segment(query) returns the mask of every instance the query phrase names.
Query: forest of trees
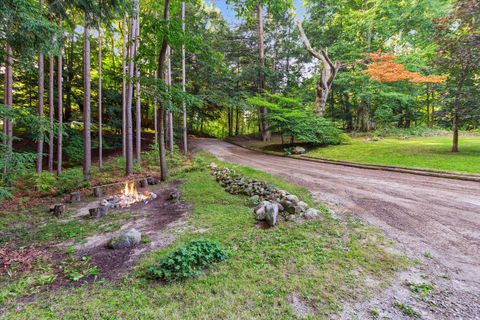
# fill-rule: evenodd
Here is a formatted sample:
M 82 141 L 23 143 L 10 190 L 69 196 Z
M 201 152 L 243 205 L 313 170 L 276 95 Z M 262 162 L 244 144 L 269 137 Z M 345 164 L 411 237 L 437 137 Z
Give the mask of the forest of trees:
M 82 164 L 84 179 L 89 180 L 92 163 L 101 167 L 106 154 L 121 150 L 125 161 L 125 175 L 132 174 L 135 166 L 141 165 L 141 152 L 152 145 L 158 152 L 162 179 L 168 178 L 166 155 L 178 145 L 185 154 L 188 150 L 187 134 L 221 137 L 259 133 L 265 141 L 274 133 L 308 140 L 311 135 L 314 143 L 335 143 L 335 139 L 322 139 L 322 135 L 341 130 L 366 132 L 384 128 L 439 127 L 453 130 L 453 152 L 458 151 L 458 131 L 478 129 L 480 112 L 479 94 L 480 70 L 480 9 L 477 0 L 390 0 L 304 1 L 305 15 L 297 18 L 292 2 L 287 0 L 233 0 L 227 1 L 237 12 L 240 24 L 233 26 L 226 21 L 216 7 L 201 0 L 182 1 L 122 0 L 67 1 L 55 0 L 3 0 L 0 5 L 0 49 L 3 78 L 3 103 L 0 107 L 3 128 L 0 160 L 2 184 L 8 186 L 19 170 L 34 169 L 40 174 L 44 169 L 61 175 L 63 166 Z

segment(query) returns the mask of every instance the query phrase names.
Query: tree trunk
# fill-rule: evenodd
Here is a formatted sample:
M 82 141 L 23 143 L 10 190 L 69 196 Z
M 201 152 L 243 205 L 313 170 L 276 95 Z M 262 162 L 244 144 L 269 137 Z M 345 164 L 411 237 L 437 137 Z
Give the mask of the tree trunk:
M 74 35 L 72 35 L 72 40 L 71 38 L 70 46 L 67 58 L 67 70 L 66 93 L 66 102 L 64 118 L 67 122 L 71 119 L 72 111 L 72 88 L 73 66 L 73 59 L 74 54 L 73 50 L 74 40 Z
M 103 164 L 103 121 L 102 116 L 103 112 L 102 107 L 102 30 L 100 25 L 99 27 L 98 50 L 98 130 L 99 148 L 98 152 L 99 156 L 99 167 L 102 168 Z
M 236 106 L 236 113 L 235 130 L 235 136 L 238 136 L 239 135 L 240 125 L 240 111 L 238 106 Z
M 166 158 L 165 141 L 165 132 L 164 128 L 165 120 L 164 118 L 165 114 L 165 108 L 161 102 L 158 112 L 159 118 L 158 122 L 159 126 L 159 152 L 161 172 L 161 180 L 165 181 L 168 177 Z M 166 52 L 168 45 L 168 40 L 165 36 L 162 42 L 162 46 L 158 57 L 157 72 L 157 77 L 163 79 L 165 83 L 166 78 L 165 75 L 165 62 Z M 168 22 L 169 18 L 170 0 L 165 0 L 164 5 L 164 16 L 163 18 L 165 22 Z
M 126 77 L 127 69 L 126 65 L 127 55 L 127 21 L 126 14 L 124 14 L 123 24 L 122 28 L 123 34 L 123 40 L 122 63 L 122 148 L 123 158 L 126 159 L 126 102 L 127 98 L 126 97 L 127 94 L 126 89 Z
M 57 74 L 58 108 L 57 113 L 58 111 L 58 123 L 59 129 L 57 139 L 57 175 L 60 175 L 62 172 L 62 167 L 63 145 L 63 87 L 62 89 L 63 83 L 63 68 L 62 63 L 63 65 L 62 56 L 60 52 L 58 56 L 57 67 L 58 69 Z
M 8 44 L 6 47 L 7 60 L 6 58 L 5 87 L 5 103 L 9 109 L 13 108 L 13 72 L 12 68 L 13 64 L 12 49 Z M 6 141 L 5 141 L 9 152 L 12 152 L 13 148 L 13 123 L 10 118 L 4 122 L 4 126 Z
M 39 74 L 38 79 L 38 104 L 39 128 L 39 134 L 37 138 L 37 160 L 36 169 L 37 173 L 42 173 L 43 152 L 44 132 L 43 128 L 44 110 L 44 57 L 42 52 L 39 52 L 38 57 L 38 70 Z M 43 11 L 43 0 L 39 0 L 40 11 Z
M 174 138 L 173 119 L 173 115 L 171 111 L 167 111 L 167 125 L 169 148 L 169 149 L 172 153 L 174 149 Z M 167 48 L 167 83 L 168 89 L 171 94 L 172 86 L 172 79 L 171 58 L 171 49 L 169 45 Z M 171 109 L 171 103 L 172 105 L 171 99 L 169 99 L 169 109 Z
M 140 84 L 140 79 L 139 62 L 135 63 L 136 69 L 136 112 L 136 144 L 135 142 L 136 150 L 135 154 L 136 156 L 136 162 L 139 167 L 141 163 L 141 130 L 142 126 L 141 117 L 141 107 Z M 136 17 L 136 26 L 135 49 L 135 57 L 137 57 L 139 49 L 140 24 L 139 13 L 140 15 L 140 3 L 138 0 L 136 3 L 137 16 Z
M 84 151 L 83 174 L 86 181 L 90 180 L 91 158 L 91 113 L 90 115 L 91 107 L 91 100 L 90 67 L 90 41 L 89 37 L 90 33 L 90 23 L 88 13 L 85 13 L 84 22 L 84 104 L 83 113 L 84 135 Z
M 126 175 L 133 175 L 133 143 L 132 112 L 133 90 L 133 85 L 134 73 L 135 69 L 134 64 L 135 46 L 134 42 L 136 37 L 136 13 L 134 13 L 130 24 L 129 40 L 128 53 L 128 84 L 126 106 Z M 136 4 L 134 7 L 136 8 Z
M 182 126 L 183 148 L 183 153 L 187 155 L 188 149 L 188 145 L 187 118 L 186 103 L 185 99 L 182 99 L 182 105 L 183 121 Z M 186 44 L 182 43 L 182 90 L 184 94 L 186 91 L 186 72 L 185 45 Z M 186 2 L 182 1 L 182 33 L 185 34 L 185 3 Z
M 258 90 L 260 94 L 263 94 L 265 87 L 265 77 L 264 70 L 265 66 L 264 41 L 263 16 L 262 9 L 262 4 L 258 2 L 257 7 L 257 29 L 258 43 L 259 65 L 259 77 Z M 268 129 L 268 125 L 266 117 L 268 112 L 266 107 L 263 106 L 259 108 L 259 127 L 263 142 L 271 139 L 270 132 Z
M 53 56 L 50 56 L 49 63 L 49 143 L 48 164 L 48 168 L 49 172 L 53 172 L 54 142 L 54 132 L 53 128 L 54 124 L 54 61 L 55 61 Z
M 353 119 L 351 111 L 351 107 L 348 94 L 344 92 L 343 97 L 344 95 L 345 111 L 346 129 L 346 130 L 350 131 L 353 130 Z

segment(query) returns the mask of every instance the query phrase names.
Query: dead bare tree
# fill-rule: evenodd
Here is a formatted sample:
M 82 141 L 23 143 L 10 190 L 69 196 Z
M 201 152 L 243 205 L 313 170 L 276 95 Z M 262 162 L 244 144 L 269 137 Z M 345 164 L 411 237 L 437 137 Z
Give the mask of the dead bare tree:
M 325 111 L 328 95 L 331 89 L 332 85 L 337 73 L 341 66 L 341 63 L 338 61 L 333 62 L 329 57 L 325 48 L 322 48 L 318 51 L 313 48 L 303 29 L 301 21 L 296 20 L 295 23 L 299 30 L 303 44 L 310 55 L 322 62 L 320 78 L 317 84 L 316 89 L 316 97 L 315 101 L 316 109 L 316 113 L 321 116 L 323 116 Z

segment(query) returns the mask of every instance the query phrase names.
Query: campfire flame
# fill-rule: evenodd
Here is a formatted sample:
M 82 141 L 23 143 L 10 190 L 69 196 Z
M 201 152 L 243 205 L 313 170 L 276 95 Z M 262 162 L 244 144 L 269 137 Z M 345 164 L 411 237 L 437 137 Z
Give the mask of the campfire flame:
M 102 200 L 102 205 L 104 205 L 115 208 L 123 208 L 128 207 L 138 202 L 148 203 L 150 201 L 158 197 L 155 193 L 146 190 L 140 193 L 138 191 L 136 186 L 134 182 L 125 182 L 125 184 L 121 191 L 117 194 L 106 199 Z

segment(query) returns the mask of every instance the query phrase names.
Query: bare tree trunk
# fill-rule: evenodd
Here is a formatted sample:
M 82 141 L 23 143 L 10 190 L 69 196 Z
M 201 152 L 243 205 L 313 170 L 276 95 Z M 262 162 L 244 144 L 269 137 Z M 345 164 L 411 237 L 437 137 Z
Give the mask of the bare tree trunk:
M 159 116 L 158 124 L 159 122 L 159 152 L 161 172 L 161 181 L 167 180 L 168 176 L 166 159 L 165 140 L 165 134 L 164 127 L 165 121 L 164 117 L 165 113 L 165 107 L 161 104 L 158 114 Z M 157 77 L 165 80 L 165 62 L 166 52 L 168 45 L 168 39 L 165 37 L 163 40 L 161 49 L 158 58 L 157 73 Z M 170 0 L 165 0 L 164 5 L 164 15 L 163 19 L 167 22 L 169 18 Z
M 296 24 L 299 30 L 302 41 L 306 49 L 310 54 L 312 56 L 322 62 L 322 67 L 320 77 L 316 87 L 316 97 L 315 101 L 316 109 L 316 113 L 321 116 L 323 116 L 325 112 L 325 109 L 329 92 L 332 86 L 337 73 L 341 65 L 339 61 L 333 63 L 329 57 L 325 49 L 321 48 L 320 51 L 315 50 L 312 46 L 303 29 L 302 25 L 300 21 L 296 21 Z
M 57 175 L 60 175 L 62 172 L 62 167 L 63 145 L 63 90 L 62 85 L 63 87 L 63 61 L 61 53 L 59 53 L 57 64 L 58 71 L 57 72 L 58 109 L 58 123 L 59 129 L 57 139 Z
M 182 99 L 183 125 L 182 123 L 183 149 L 183 153 L 187 155 L 188 149 L 188 144 L 187 119 L 186 104 L 185 99 Z M 186 90 L 186 72 L 185 49 L 185 44 L 182 44 L 182 90 L 185 94 Z M 185 3 L 186 2 L 182 1 L 182 31 L 185 35 Z
M 235 136 L 238 136 L 239 135 L 240 125 L 240 111 L 238 106 L 236 106 L 236 113 L 235 130 Z
M 132 111 L 133 89 L 133 81 L 135 68 L 134 65 L 135 45 L 134 43 L 136 36 L 136 13 L 134 13 L 131 20 L 129 36 L 128 57 L 128 83 L 126 107 L 126 176 L 133 174 L 133 144 Z M 136 8 L 136 4 L 134 7 Z
M 136 114 L 136 142 L 135 146 L 136 146 L 136 162 L 140 167 L 141 161 L 141 131 L 142 127 L 141 116 L 141 108 L 140 83 L 140 79 L 139 62 L 135 63 L 136 71 Z M 138 0 L 136 3 L 137 7 L 136 8 L 137 12 L 136 23 L 135 51 L 135 56 L 139 55 L 138 54 L 139 48 L 140 24 L 139 16 L 140 12 L 140 3 Z
M 88 13 L 85 13 L 84 22 L 84 107 L 83 112 L 84 134 L 84 151 L 83 174 L 86 181 L 90 180 L 91 158 L 91 100 L 90 67 L 90 23 Z
M 13 64 L 13 59 L 12 55 L 13 55 L 11 47 L 8 44 L 6 50 L 7 55 L 6 64 L 6 71 L 5 75 L 6 79 L 5 90 L 5 98 L 6 104 L 10 110 L 13 106 L 13 72 L 12 68 Z M 13 147 L 13 122 L 9 118 L 4 124 L 5 128 L 6 138 L 6 143 L 8 147 L 8 151 L 12 153 Z
M 99 151 L 99 167 L 101 168 L 103 165 L 103 121 L 102 116 L 103 112 L 102 107 L 102 29 L 99 25 L 98 52 L 98 109 L 98 130 L 99 148 L 98 153 Z
M 258 90 L 261 95 L 265 89 L 265 76 L 264 71 L 265 65 L 264 42 L 263 18 L 262 7 L 260 1 L 257 6 L 257 28 L 258 42 L 259 64 L 259 79 Z M 270 140 L 270 133 L 268 129 L 268 125 L 266 117 L 268 112 L 266 107 L 263 106 L 259 108 L 259 127 L 263 142 Z
M 50 56 L 49 63 L 49 142 L 48 165 L 48 170 L 53 173 L 54 141 L 54 133 L 53 129 L 54 123 L 54 61 L 55 61 L 53 56 Z
M 122 63 L 122 146 L 123 158 L 126 159 L 126 102 L 127 98 L 126 97 L 127 94 L 126 89 L 126 75 L 127 71 L 126 67 L 127 53 L 127 21 L 126 14 L 124 14 L 123 24 L 122 28 L 123 34 L 123 40 Z
M 154 121 L 155 140 L 156 144 L 158 141 L 158 104 L 158 100 L 156 96 L 154 98 L 154 117 L 153 121 Z M 157 74 L 156 71 L 154 75 L 155 83 L 157 82 Z
M 174 140 L 173 119 L 173 115 L 171 111 L 168 111 L 167 113 L 168 133 L 169 149 L 172 153 L 174 149 Z M 171 69 L 171 50 L 170 46 L 168 46 L 167 51 L 167 83 L 168 89 L 171 93 L 172 80 Z M 169 106 L 171 109 L 171 101 L 169 98 Z
M 44 107 L 44 57 L 42 52 L 39 52 L 38 57 L 38 70 L 39 74 L 38 79 L 38 114 L 40 123 L 39 124 L 39 135 L 37 138 L 37 160 L 36 169 L 37 173 L 42 173 L 43 151 L 44 134 L 43 129 Z M 40 11 L 43 11 L 43 0 L 39 0 Z

